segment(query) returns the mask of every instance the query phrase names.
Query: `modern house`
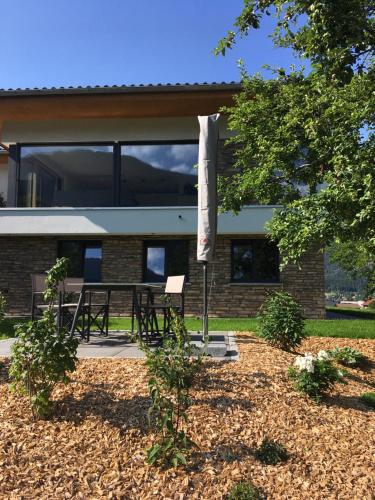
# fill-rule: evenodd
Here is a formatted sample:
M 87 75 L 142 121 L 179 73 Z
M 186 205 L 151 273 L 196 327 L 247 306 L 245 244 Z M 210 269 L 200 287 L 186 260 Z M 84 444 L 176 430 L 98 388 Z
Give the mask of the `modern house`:
M 50 268 L 58 255 L 71 258 L 71 276 L 82 276 L 88 281 L 163 282 L 170 274 L 187 274 L 189 283 L 186 298 L 186 313 L 196 315 L 201 313 L 201 266 L 196 260 L 197 193 L 196 188 L 199 126 L 197 116 L 215 113 L 224 105 L 229 105 L 240 87 L 237 83 L 77 88 L 6 90 L 0 92 L 0 193 L 6 206 L 0 209 L 0 289 L 6 294 L 9 313 L 20 315 L 30 312 L 31 284 L 30 275 Z M 308 317 L 324 317 L 323 254 L 313 251 L 304 259 L 300 269 L 292 265 L 280 273 L 278 248 L 266 239 L 265 223 L 272 217 L 274 206 L 246 206 L 237 217 L 229 213 L 219 216 L 216 260 L 209 273 L 209 314 L 219 316 L 253 316 L 269 292 L 282 287 L 300 300 Z M 233 162 L 233 151 L 224 145 L 228 134 L 225 117 L 221 118 L 218 163 L 219 173 L 227 172 Z M 113 307 L 117 313 L 130 313 L 130 296 L 116 297 Z

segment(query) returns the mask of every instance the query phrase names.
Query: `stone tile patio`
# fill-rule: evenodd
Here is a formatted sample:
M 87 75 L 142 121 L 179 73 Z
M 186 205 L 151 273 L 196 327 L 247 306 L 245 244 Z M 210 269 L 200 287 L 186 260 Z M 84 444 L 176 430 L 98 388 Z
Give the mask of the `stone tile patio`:
M 94 333 L 92 335 L 89 343 L 80 343 L 78 350 L 78 358 L 143 358 L 144 354 L 139 348 L 137 343 L 130 342 L 129 337 L 126 332 L 114 331 L 110 331 L 108 337 L 100 336 Z M 236 343 L 234 334 L 231 332 L 210 332 L 210 337 L 207 352 L 214 360 L 234 360 L 238 359 L 238 349 Z M 10 349 L 15 339 L 0 340 L 0 357 L 8 357 L 10 354 Z M 192 343 L 199 349 L 203 349 L 202 336 L 197 332 L 191 332 Z

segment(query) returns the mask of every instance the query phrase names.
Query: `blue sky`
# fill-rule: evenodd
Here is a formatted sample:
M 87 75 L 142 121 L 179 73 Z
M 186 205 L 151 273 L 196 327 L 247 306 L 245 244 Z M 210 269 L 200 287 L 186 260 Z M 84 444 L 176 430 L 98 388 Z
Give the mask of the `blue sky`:
M 243 58 L 250 72 L 258 71 L 264 63 L 279 66 L 288 66 L 292 61 L 292 54 L 284 49 L 273 49 L 271 41 L 267 38 L 272 22 L 268 17 L 263 28 L 241 42 L 225 57 L 216 57 L 211 53 L 217 42 L 231 27 L 232 22 L 241 10 L 242 0 L 32 0 L 0 0 L 1 15 L 0 44 L 2 56 L 0 75 L 0 88 L 101 85 L 180 82 L 228 81 L 240 79 L 236 60 Z

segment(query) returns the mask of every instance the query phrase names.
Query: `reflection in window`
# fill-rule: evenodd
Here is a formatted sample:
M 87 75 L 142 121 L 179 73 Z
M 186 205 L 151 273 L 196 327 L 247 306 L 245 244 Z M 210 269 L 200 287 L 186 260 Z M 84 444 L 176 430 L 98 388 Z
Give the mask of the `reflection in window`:
M 193 206 L 197 204 L 197 171 L 194 167 L 198 160 L 198 144 L 151 144 L 147 145 L 127 145 L 121 147 L 121 206 Z
M 188 276 L 189 244 L 188 240 L 164 240 L 160 241 L 148 241 L 144 242 L 144 259 L 143 280 L 146 282 L 165 282 L 168 276 L 181 275 Z
M 51 146 L 21 146 L 20 175 L 18 190 L 18 206 L 31 207 L 54 207 L 65 206 L 80 207 L 85 206 L 90 207 L 113 206 L 113 146 L 91 145 L 77 145 L 73 146 L 61 145 Z
M 276 244 L 266 239 L 258 239 L 254 240 L 236 240 L 232 241 L 232 282 L 253 282 L 266 283 L 279 282 L 279 252 Z
M 95 241 L 64 240 L 58 242 L 58 257 L 65 257 L 69 259 L 68 277 L 83 277 L 85 282 L 101 282 L 102 245 L 101 242 Z

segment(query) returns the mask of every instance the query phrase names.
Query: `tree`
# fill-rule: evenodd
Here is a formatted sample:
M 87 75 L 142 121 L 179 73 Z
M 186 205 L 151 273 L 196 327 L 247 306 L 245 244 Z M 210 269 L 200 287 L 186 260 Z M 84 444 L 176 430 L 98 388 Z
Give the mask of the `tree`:
M 244 9 L 235 22 L 237 32 L 231 31 L 219 43 L 214 52 L 223 54 L 234 45 L 237 37 L 245 36 L 260 26 L 265 15 L 275 15 L 275 28 L 272 34 L 275 46 L 292 48 L 299 57 L 309 59 L 312 68 L 309 73 L 303 68 L 277 68 L 272 70 L 272 78 L 266 79 L 259 74 L 249 75 L 242 65 L 243 89 L 235 99 L 235 106 L 224 109 L 228 114 L 229 128 L 237 133 L 228 141 L 238 146 L 235 156 L 234 172 L 219 181 L 223 210 L 239 211 L 243 205 L 255 201 L 284 205 L 269 222 L 270 237 L 277 242 L 283 256 L 283 266 L 289 261 L 297 262 L 312 245 L 350 242 L 361 247 L 361 254 L 374 261 L 375 251 L 375 181 L 374 168 L 375 148 L 374 125 L 375 103 L 375 70 L 374 66 L 375 34 L 375 0 L 298 0 L 287 2 L 280 0 L 244 0 Z

